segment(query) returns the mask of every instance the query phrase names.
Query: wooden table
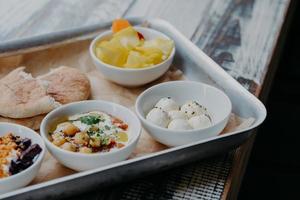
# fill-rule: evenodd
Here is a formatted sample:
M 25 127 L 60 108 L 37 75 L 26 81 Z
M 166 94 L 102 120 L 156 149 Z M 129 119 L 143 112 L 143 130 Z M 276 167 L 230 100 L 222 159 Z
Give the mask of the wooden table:
M 255 95 L 263 98 L 267 96 L 268 90 L 276 64 L 276 58 L 280 53 L 279 41 L 282 30 L 285 30 L 287 16 L 292 4 L 289 0 L 175 0 L 89 0 L 85 1 L 77 0 L 26 0 L 0 0 L 0 42 L 26 37 L 87 25 L 93 24 L 123 16 L 144 16 L 154 18 L 161 18 L 169 21 L 183 33 L 186 37 L 191 39 L 194 43 L 224 68 L 230 74 Z M 227 178 L 219 196 L 215 196 L 214 199 L 235 199 L 241 182 L 254 139 L 253 138 L 227 156 L 230 161 L 230 170 L 225 174 Z M 96 198 L 100 197 L 96 194 L 90 194 Z

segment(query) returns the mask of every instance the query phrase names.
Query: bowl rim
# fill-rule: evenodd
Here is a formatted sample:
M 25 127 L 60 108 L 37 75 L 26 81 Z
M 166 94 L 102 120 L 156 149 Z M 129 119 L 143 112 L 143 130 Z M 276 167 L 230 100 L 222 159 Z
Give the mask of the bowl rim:
M 30 132 L 31 135 L 30 136 L 26 136 L 26 138 L 33 139 L 31 138 L 35 137 L 39 138 L 40 142 L 41 143 L 38 143 L 42 149 L 41 153 L 38 156 L 37 160 L 34 161 L 33 164 L 24 170 L 14 175 L 8 176 L 9 177 L 0 178 L 0 184 L 4 183 L 6 181 L 17 178 L 17 177 L 23 175 L 21 174 L 29 173 L 29 170 L 36 166 L 37 165 L 43 160 L 46 150 L 45 142 L 44 141 L 40 134 L 29 128 L 21 125 L 8 122 L 0 122 L 0 128 L 2 125 L 7 126 L 14 126 L 21 129 L 22 131 L 26 130 L 24 131 Z M 13 134 L 18 135 L 18 134 L 13 133 Z M 34 135 L 36 136 L 31 136 Z
M 136 112 L 138 117 L 139 117 L 142 122 L 152 127 L 156 128 L 160 130 L 166 131 L 170 133 L 176 133 L 185 135 L 188 134 L 194 134 L 197 132 L 201 131 L 205 131 L 217 126 L 230 116 L 230 115 L 232 111 L 232 103 L 230 99 L 226 94 L 226 93 L 219 89 L 215 87 L 205 83 L 196 81 L 183 80 L 181 81 L 170 81 L 161 83 L 153 86 L 147 89 L 140 94 L 136 100 L 135 107 Z M 186 84 L 186 83 L 190 84 L 205 85 L 205 87 L 207 87 L 217 91 L 222 94 L 229 104 L 230 108 L 228 109 L 229 111 L 222 119 L 216 122 L 212 125 L 208 127 L 204 128 L 200 128 L 188 130 L 172 130 L 162 127 L 159 126 L 146 120 L 146 119 L 141 113 L 143 112 L 139 108 L 141 104 L 141 100 L 144 95 L 162 86 L 162 85 L 181 84 Z
M 135 114 L 134 112 L 122 105 L 115 103 L 102 100 L 85 100 L 83 101 L 75 102 L 63 105 L 53 110 L 46 115 L 42 121 L 40 128 L 41 137 L 42 137 L 47 146 L 50 146 L 63 153 L 66 154 L 83 158 L 100 157 L 119 153 L 119 152 L 123 151 L 128 148 L 136 142 L 139 138 L 141 134 L 142 128 L 141 123 L 139 119 Z M 133 139 L 126 145 L 122 148 L 118 149 L 114 151 L 104 152 L 100 152 L 88 154 L 86 154 L 78 152 L 73 152 L 62 149 L 50 142 L 47 136 L 48 133 L 46 133 L 45 129 L 48 119 L 49 118 L 54 114 L 58 112 L 62 109 L 68 107 L 78 106 L 80 104 L 89 104 L 87 103 L 111 104 L 109 105 L 115 106 L 126 111 L 127 112 L 135 118 L 139 130 L 133 130 L 137 132 L 137 133 Z
M 157 33 L 168 39 L 173 41 L 174 45 L 174 46 L 170 54 L 167 59 L 159 63 L 149 67 L 139 68 L 124 68 L 108 64 L 99 59 L 95 54 L 94 49 L 95 44 L 101 39 L 104 37 L 111 35 L 112 35 L 112 31 L 110 30 L 104 31 L 94 38 L 90 44 L 89 49 L 89 53 L 94 61 L 98 64 L 102 65 L 110 69 L 112 69 L 118 71 L 127 72 L 127 71 L 131 72 L 144 71 L 149 70 L 160 67 L 161 66 L 166 63 L 175 56 L 175 43 L 170 37 L 163 33 L 154 29 L 145 27 L 134 26 L 135 29 L 142 32 L 143 31 L 148 31 Z

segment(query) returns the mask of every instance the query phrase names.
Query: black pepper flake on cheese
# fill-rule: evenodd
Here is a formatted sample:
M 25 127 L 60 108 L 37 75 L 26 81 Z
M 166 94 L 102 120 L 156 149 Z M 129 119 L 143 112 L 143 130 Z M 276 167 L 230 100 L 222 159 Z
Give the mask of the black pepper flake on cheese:
M 212 120 L 210 116 L 206 113 L 207 114 L 203 114 L 210 120 L 211 123 Z

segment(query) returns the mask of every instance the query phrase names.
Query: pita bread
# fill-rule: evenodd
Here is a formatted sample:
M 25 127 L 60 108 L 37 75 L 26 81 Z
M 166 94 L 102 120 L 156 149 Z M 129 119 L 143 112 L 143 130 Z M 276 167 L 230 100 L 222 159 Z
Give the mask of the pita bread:
M 39 115 L 47 113 L 54 109 L 62 104 L 78 101 L 85 100 L 89 97 L 91 88 L 89 80 L 85 75 L 85 74 L 74 68 L 62 66 L 53 70 L 46 74 L 35 78 L 24 71 L 25 67 L 20 67 L 12 71 L 0 80 L 0 90 L 3 95 L 0 96 L 0 116 L 8 118 L 13 118 L 27 121 L 31 121 L 33 119 L 26 119 Z
M 52 70 L 48 73 L 44 75 L 37 77 L 40 80 L 48 82 L 47 94 L 54 98 L 58 102 L 62 104 L 66 104 L 72 102 L 84 100 L 88 99 L 90 94 L 91 88 L 89 80 L 85 74 L 74 68 L 63 66 Z
M 34 78 L 28 73 L 24 72 L 25 67 L 19 67 L 8 74 L 0 80 L 0 89 L 1 93 L 0 98 L 0 115 L 5 117 L 12 118 L 26 118 L 31 117 L 42 114 L 47 113 L 54 109 L 60 105 L 55 99 L 47 94 L 47 85 L 40 80 Z
M 40 126 L 40 125 L 42 121 L 45 116 L 46 115 L 37 115 L 39 116 L 34 116 L 34 117 L 18 119 L 9 118 L 1 117 L 0 115 L 0 122 L 5 122 L 14 123 L 25 126 L 34 130 L 39 130 Z

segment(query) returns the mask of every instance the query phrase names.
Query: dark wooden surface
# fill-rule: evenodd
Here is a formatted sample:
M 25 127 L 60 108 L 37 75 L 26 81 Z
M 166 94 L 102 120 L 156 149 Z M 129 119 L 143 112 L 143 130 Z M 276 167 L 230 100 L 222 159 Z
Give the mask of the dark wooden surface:
M 274 79 L 272 88 L 266 105 L 268 110 L 268 117 L 258 132 L 252 153 L 249 162 L 239 197 L 241 199 L 255 199 L 256 194 L 260 194 L 261 199 L 299 199 L 298 182 L 300 175 L 299 143 L 300 139 L 298 131 L 298 112 L 300 108 L 299 104 L 300 96 L 300 74 L 299 49 L 300 41 L 299 37 L 300 31 L 300 8 L 298 3 L 289 31 L 288 31 L 286 44 L 284 46 L 282 56 L 279 63 L 279 67 Z
M 122 16 L 145 16 L 154 18 L 159 17 L 168 20 L 199 47 L 217 62 L 229 73 L 254 94 L 258 96 L 265 79 L 268 69 L 290 1 L 288 0 L 226 0 L 222 1 L 218 0 L 189 0 L 185 1 L 179 0 L 115 0 L 99 1 L 95 0 L 83 1 L 78 0 L 70 1 L 64 0 L 60 1 L 56 0 L 30 0 L 26 1 L 18 0 L 0 0 L 0 41 L 11 40 L 22 37 L 29 37 L 35 35 L 86 25 L 93 24 L 104 20 L 111 19 Z M 237 165 L 230 174 L 223 195 L 224 200 L 228 197 L 228 193 L 235 187 L 235 179 L 239 180 L 239 173 L 237 173 L 247 161 L 247 155 L 251 149 L 248 143 L 248 147 L 237 150 L 234 163 Z

